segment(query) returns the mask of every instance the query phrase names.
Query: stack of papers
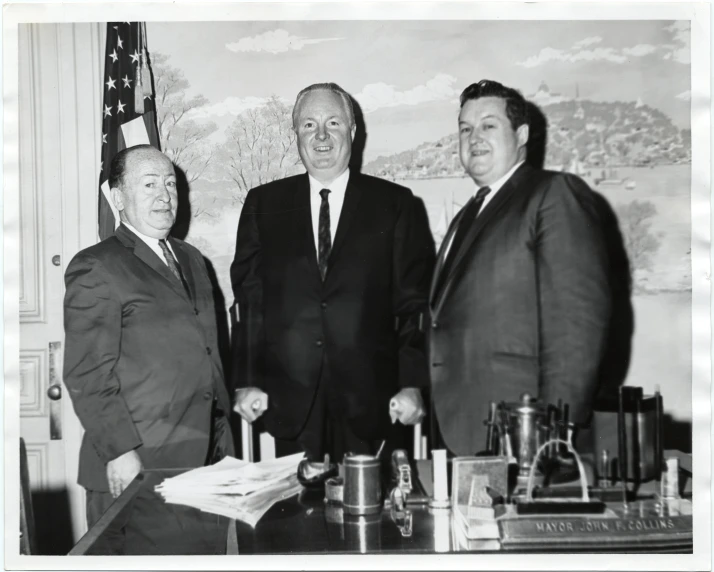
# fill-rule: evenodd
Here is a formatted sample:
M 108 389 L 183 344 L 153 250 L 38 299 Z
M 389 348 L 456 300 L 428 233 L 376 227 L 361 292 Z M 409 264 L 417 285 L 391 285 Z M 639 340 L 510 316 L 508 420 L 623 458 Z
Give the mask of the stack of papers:
M 245 522 L 254 527 L 263 515 L 276 503 L 297 494 L 302 488 L 297 478 L 297 468 L 304 455 L 300 453 L 287 457 L 254 463 L 227 457 L 215 465 L 194 469 L 178 476 L 166 479 L 154 488 L 167 503 L 185 505 Z

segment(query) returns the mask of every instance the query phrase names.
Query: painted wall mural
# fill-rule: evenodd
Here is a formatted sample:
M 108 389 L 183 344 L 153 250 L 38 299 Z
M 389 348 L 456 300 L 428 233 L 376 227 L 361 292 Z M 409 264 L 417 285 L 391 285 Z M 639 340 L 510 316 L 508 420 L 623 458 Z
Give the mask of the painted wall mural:
M 188 239 L 212 262 L 227 306 L 232 303 L 229 271 L 242 201 L 253 186 L 304 171 L 298 157 L 290 119 L 296 92 L 313 82 L 336 81 L 356 98 L 364 119 L 362 171 L 402 183 L 424 200 L 437 246 L 443 237 L 450 220 L 473 191 L 473 182 L 465 176 L 458 158 L 457 126 L 458 96 L 465 86 L 486 77 L 517 88 L 542 111 L 547 120 L 546 168 L 576 172 L 607 200 L 616 214 L 631 265 L 636 332 L 627 384 L 643 386 L 648 393 L 661 386 L 667 409 L 675 420 L 691 419 L 691 230 L 690 31 L 688 22 L 644 21 L 339 21 L 269 22 L 147 23 L 148 43 L 154 74 L 160 136 L 163 149 L 184 172 L 191 204 L 182 221 Z

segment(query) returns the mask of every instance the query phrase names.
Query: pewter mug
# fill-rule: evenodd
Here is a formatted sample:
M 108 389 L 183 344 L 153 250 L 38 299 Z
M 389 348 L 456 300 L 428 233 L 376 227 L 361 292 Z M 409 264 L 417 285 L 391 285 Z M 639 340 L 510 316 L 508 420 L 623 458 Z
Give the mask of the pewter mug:
M 345 514 L 358 515 L 365 515 L 379 513 L 382 507 L 382 495 L 380 462 L 378 458 L 370 455 L 348 455 L 344 458 L 344 479 L 343 506 Z

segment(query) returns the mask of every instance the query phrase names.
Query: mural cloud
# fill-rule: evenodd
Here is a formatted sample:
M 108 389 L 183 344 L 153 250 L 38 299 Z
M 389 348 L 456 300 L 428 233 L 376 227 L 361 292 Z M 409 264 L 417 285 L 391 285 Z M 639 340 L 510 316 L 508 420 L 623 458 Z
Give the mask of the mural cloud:
M 391 85 L 382 82 L 365 85 L 361 92 L 354 96 L 366 114 L 381 108 L 408 105 L 415 105 L 428 102 L 451 99 L 458 96 L 459 92 L 452 86 L 457 82 L 456 78 L 448 74 L 438 74 L 425 83 L 406 90 L 400 91 Z
M 672 44 L 668 44 L 663 47 L 667 50 L 663 57 L 668 60 L 683 64 L 691 64 L 691 24 L 687 21 L 677 21 L 663 28 L 672 34 Z
M 575 48 L 580 48 L 588 46 L 593 44 L 602 43 L 602 37 L 598 36 L 594 36 L 592 37 L 588 37 L 575 43 L 573 46 Z
M 283 29 L 277 29 L 254 36 L 241 38 L 237 42 L 227 43 L 226 47 L 229 51 L 236 52 L 268 52 L 274 54 L 282 53 L 292 50 L 301 50 L 306 46 L 326 42 L 342 40 L 344 38 L 309 38 L 292 35 L 287 31 Z
M 550 47 L 542 48 L 538 54 L 529 57 L 525 60 L 518 63 L 521 67 L 531 68 L 539 66 L 551 61 L 556 61 L 570 63 L 602 61 L 618 64 L 624 64 L 632 58 L 643 57 L 664 49 L 665 53 L 661 56 L 665 59 L 674 58 L 674 50 L 676 46 L 672 45 L 659 47 L 651 44 L 638 44 L 634 46 L 620 49 L 599 46 L 591 47 L 602 42 L 602 38 L 598 36 L 585 38 L 575 43 L 569 49 L 561 49 Z M 676 29 L 675 35 L 680 32 Z
M 217 103 L 192 110 L 187 116 L 188 118 L 195 119 L 229 115 L 238 115 L 248 110 L 261 107 L 267 103 L 268 98 L 256 97 L 254 96 L 240 97 L 231 96 Z

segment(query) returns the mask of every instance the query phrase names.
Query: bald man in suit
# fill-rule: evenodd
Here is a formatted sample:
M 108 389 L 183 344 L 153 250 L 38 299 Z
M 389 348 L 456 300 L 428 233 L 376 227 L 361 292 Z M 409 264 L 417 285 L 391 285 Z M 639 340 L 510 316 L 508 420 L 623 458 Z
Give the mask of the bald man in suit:
M 231 408 L 219 357 L 212 287 L 201 252 L 188 244 L 169 236 L 177 210 L 176 179 L 172 162 L 154 147 L 143 145 L 124 150 L 113 158 L 109 180 L 113 202 L 120 214 L 121 224 L 113 236 L 76 254 L 66 270 L 64 380 L 85 432 L 80 452 L 78 481 L 87 491 L 87 517 L 90 528 L 142 469 L 183 468 L 200 467 L 234 451 L 227 418 Z M 124 519 L 117 519 L 103 536 L 108 541 L 102 552 L 125 554 L 159 553 L 167 548 L 158 539 L 178 524 L 166 516 L 169 508 L 145 490 Z M 207 533 L 221 524 L 217 516 L 185 523 L 198 527 L 182 546 L 173 547 L 188 553 L 219 552 L 226 547 Z

